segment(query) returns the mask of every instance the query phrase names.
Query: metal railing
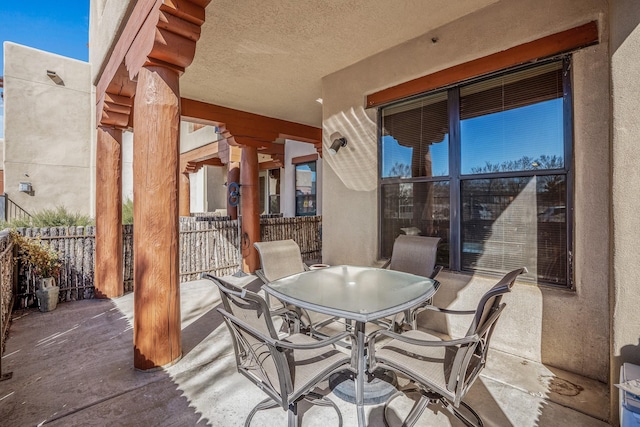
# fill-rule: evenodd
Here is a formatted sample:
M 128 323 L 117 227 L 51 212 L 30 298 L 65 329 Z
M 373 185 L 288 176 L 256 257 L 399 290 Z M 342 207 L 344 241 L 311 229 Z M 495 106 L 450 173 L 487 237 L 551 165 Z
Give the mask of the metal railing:
M 9 198 L 8 193 L 3 193 L 5 194 L 0 195 L 0 220 L 8 222 L 12 221 L 14 219 L 30 218 L 31 214 L 24 209 Z

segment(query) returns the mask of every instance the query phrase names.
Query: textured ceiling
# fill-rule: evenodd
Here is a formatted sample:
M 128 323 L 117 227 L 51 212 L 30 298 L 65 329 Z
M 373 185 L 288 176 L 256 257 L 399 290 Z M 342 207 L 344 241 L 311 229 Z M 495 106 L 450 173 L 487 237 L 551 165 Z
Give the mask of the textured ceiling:
M 321 96 L 321 78 L 370 56 L 428 32 L 499 0 L 300 0 L 212 0 L 206 11 L 206 19 L 193 63 L 180 80 L 181 96 L 272 117 L 320 127 L 322 118 L 322 106 L 314 100 Z

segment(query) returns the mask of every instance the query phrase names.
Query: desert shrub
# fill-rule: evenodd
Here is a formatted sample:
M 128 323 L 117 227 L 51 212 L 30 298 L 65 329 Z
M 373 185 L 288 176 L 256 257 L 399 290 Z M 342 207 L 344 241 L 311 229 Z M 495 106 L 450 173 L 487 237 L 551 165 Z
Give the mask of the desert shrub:
M 133 201 L 128 198 L 123 202 L 122 207 L 122 224 L 133 224 Z
M 93 219 L 86 215 L 76 212 L 70 212 L 63 206 L 57 206 L 56 208 L 50 209 L 44 209 L 35 213 L 30 217 L 16 218 L 3 225 L 6 227 L 52 227 L 75 226 L 84 226 L 93 225 Z

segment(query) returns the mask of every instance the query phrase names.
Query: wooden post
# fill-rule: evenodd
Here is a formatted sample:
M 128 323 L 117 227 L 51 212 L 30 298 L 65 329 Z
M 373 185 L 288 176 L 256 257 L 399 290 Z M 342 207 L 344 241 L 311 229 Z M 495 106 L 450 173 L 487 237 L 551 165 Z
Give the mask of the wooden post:
M 96 174 L 96 210 L 95 265 L 95 294 L 97 298 L 111 298 L 120 296 L 124 294 L 123 273 L 122 214 L 122 131 L 103 127 L 99 127 L 97 131 Z
M 180 314 L 178 208 L 179 127 L 180 119 L 178 74 L 176 70 L 156 65 L 146 65 L 139 70 L 134 111 L 135 128 L 134 137 L 134 299 L 134 365 L 136 369 L 145 370 L 175 363 L 181 356 L 181 319 Z
M 229 162 L 228 165 L 227 181 L 227 185 L 233 182 L 240 183 L 240 168 L 238 162 Z M 228 200 L 229 194 L 227 190 L 227 213 L 233 221 L 234 220 L 238 219 L 238 210 L 237 206 L 231 206 Z
M 190 216 L 190 180 L 189 173 L 182 171 L 179 175 L 179 216 Z
M 242 268 L 244 272 L 251 273 L 255 271 L 259 266 L 259 256 L 252 243 L 260 241 L 259 182 L 258 178 L 259 170 L 257 151 L 257 147 L 244 145 L 242 151 L 240 172 L 241 192 L 241 198 L 242 234 L 241 238 L 242 250 Z

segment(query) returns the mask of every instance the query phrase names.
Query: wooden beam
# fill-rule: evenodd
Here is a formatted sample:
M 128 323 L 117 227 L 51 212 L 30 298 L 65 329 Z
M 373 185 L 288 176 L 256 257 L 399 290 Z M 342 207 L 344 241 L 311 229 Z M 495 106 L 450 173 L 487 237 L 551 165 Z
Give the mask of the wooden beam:
M 96 208 L 95 283 L 95 293 L 98 298 L 112 298 L 122 296 L 124 292 L 123 269 L 122 216 L 122 184 L 121 180 L 122 162 L 122 130 L 108 129 L 100 127 L 97 131 L 96 166 Z
M 287 138 L 302 142 L 317 143 L 322 141 L 322 129 L 302 124 L 274 118 L 194 100 L 183 98 L 181 100 L 182 116 L 191 121 L 204 121 L 218 125 L 224 125 L 229 132 L 236 137 L 244 137 L 260 141 L 272 142 L 280 138 Z
M 96 84 L 96 94 L 98 99 L 102 96 L 115 76 L 119 67 L 124 63 L 125 56 L 147 17 L 151 12 L 154 7 L 160 7 L 161 1 L 155 0 L 138 0 L 133 10 L 127 21 L 126 25 L 119 38 L 114 48 L 104 69 L 100 75 L 100 78 Z
M 598 43 L 599 37 L 597 22 L 593 21 L 586 24 L 533 41 L 519 45 L 497 53 L 448 68 L 377 92 L 367 96 L 366 104 L 367 108 L 378 106 L 459 82 L 532 61 L 570 51 Z
M 171 69 L 158 66 L 146 66 L 140 70 L 138 79 L 137 98 L 146 102 L 135 102 L 134 109 L 137 125 L 134 134 L 134 265 L 134 365 L 137 369 L 146 370 L 172 364 L 181 357 L 181 318 L 180 313 L 178 205 L 179 127 L 180 122 L 178 73 Z
M 191 162 L 197 162 L 201 161 L 215 157 L 219 157 L 220 141 L 216 141 L 183 153 L 179 156 L 182 163 Z
M 199 5 L 191 1 L 181 0 L 165 0 L 161 6 L 161 10 L 166 11 L 171 11 L 172 14 L 184 20 L 197 25 L 200 26 L 205 22 L 205 6 Z
M 312 154 L 308 155 L 295 157 L 290 160 L 293 165 L 315 161 L 318 159 L 318 154 Z
M 113 121 L 109 123 L 102 123 L 105 92 L 131 97 L 135 96 L 135 78 L 140 68 L 146 64 L 155 64 L 170 68 L 181 74 L 192 61 L 195 51 L 195 43 L 199 39 L 205 16 L 205 8 L 211 0 L 139 0 L 135 4 L 123 30 L 96 84 L 96 108 L 97 123 L 113 125 Z
M 259 256 L 252 243 L 260 241 L 260 226 L 259 195 L 260 189 L 258 175 L 258 162 L 257 151 L 256 147 L 246 146 L 242 148 L 242 156 L 240 168 L 241 199 L 240 197 L 241 211 L 242 232 L 241 241 L 242 263 L 242 270 L 247 273 L 253 273 L 259 266 Z
M 211 166 L 220 167 L 225 166 L 219 158 L 212 158 L 204 160 L 195 162 L 194 161 L 190 161 L 185 164 L 181 162 L 180 170 L 182 174 L 186 174 L 195 173 L 199 171 L 203 166 Z
M 178 177 L 179 185 L 178 191 L 179 201 L 179 216 L 190 216 L 190 180 L 189 173 L 185 172 L 181 166 L 181 172 Z
M 259 169 L 262 170 L 268 170 L 272 169 L 281 168 L 283 167 L 283 163 L 281 161 L 277 160 L 270 160 L 272 161 L 267 161 L 259 163 Z

